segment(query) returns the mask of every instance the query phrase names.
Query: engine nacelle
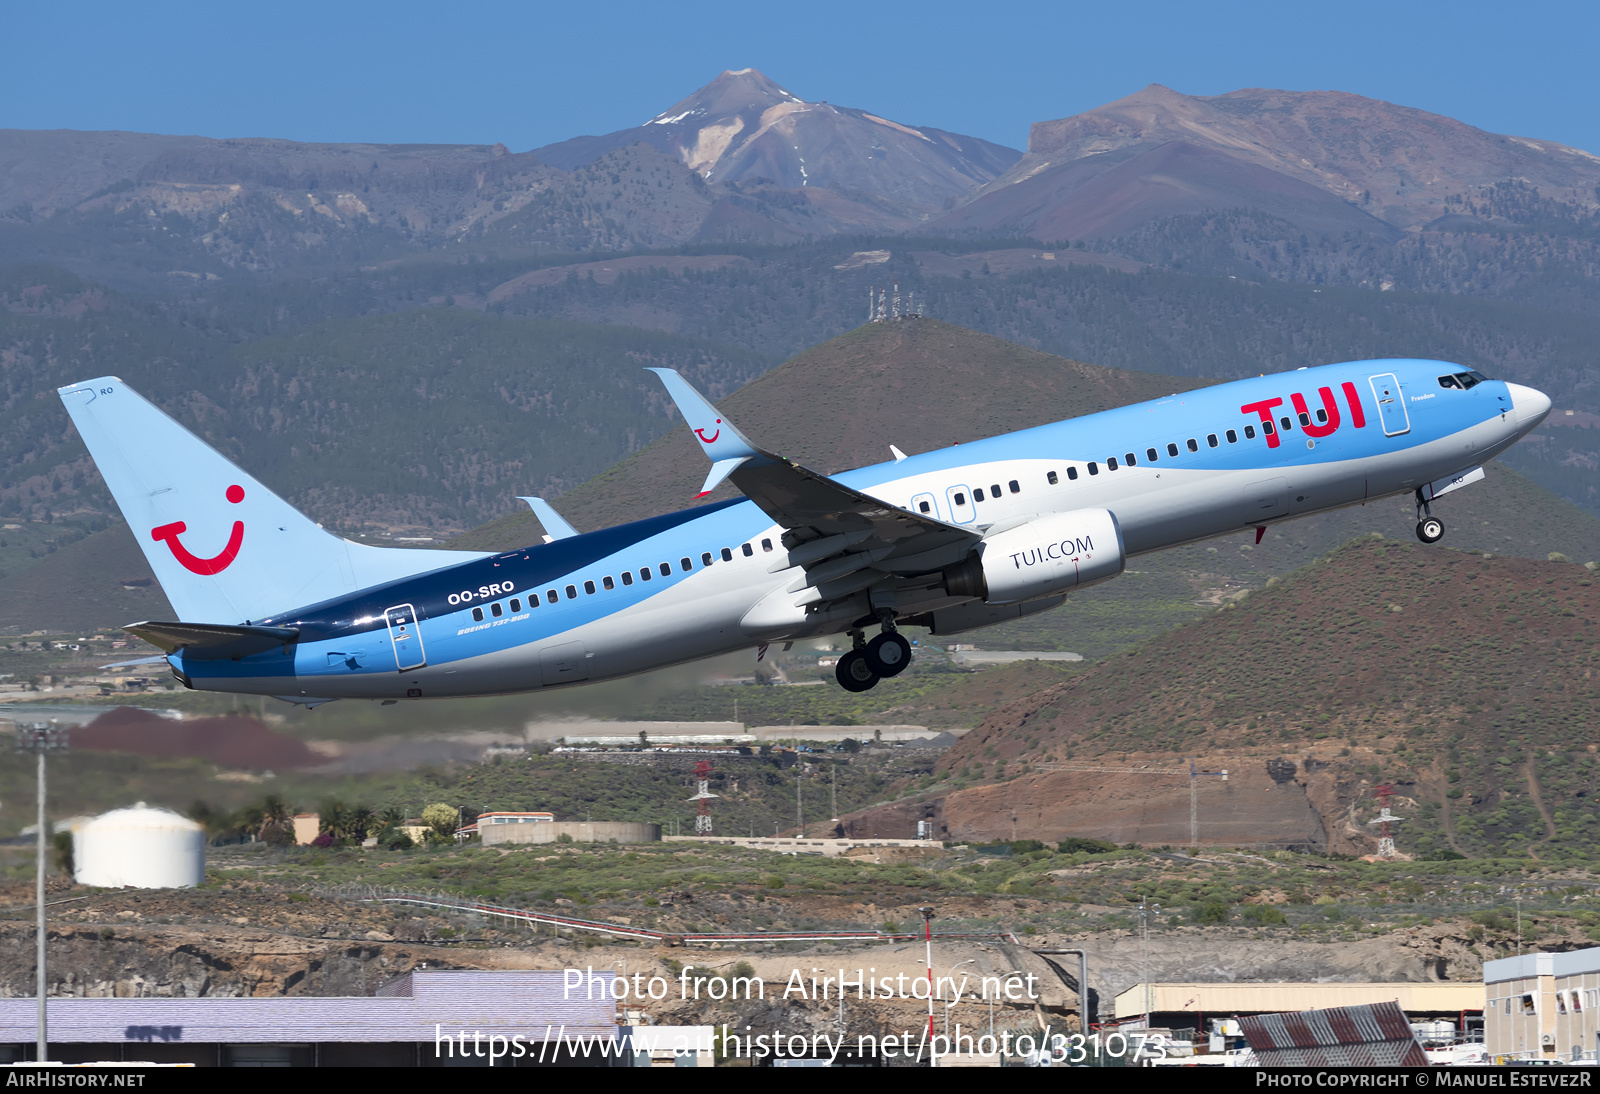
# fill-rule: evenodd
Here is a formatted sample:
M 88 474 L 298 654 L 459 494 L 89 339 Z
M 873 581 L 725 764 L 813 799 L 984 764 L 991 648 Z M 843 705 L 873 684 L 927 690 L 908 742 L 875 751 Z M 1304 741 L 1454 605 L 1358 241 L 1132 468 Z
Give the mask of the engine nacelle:
M 1105 509 L 1087 509 L 1044 517 L 985 538 L 964 562 L 943 572 L 947 591 L 953 596 L 972 596 L 995 605 L 1035 600 L 1113 578 L 1125 570 L 1125 551 L 1120 528 L 1113 513 Z

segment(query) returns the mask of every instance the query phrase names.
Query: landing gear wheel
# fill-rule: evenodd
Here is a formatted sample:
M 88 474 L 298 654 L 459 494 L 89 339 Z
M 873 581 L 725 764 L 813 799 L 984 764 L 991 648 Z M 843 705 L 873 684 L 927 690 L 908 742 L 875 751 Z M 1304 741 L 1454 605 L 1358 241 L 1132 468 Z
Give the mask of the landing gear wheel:
M 1444 536 L 1444 525 L 1438 518 L 1428 517 L 1418 522 L 1416 529 L 1416 534 L 1420 541 L 1429 544 L 1438 542 Z
M 840 657 L 836 669 L 836 677 L 841 687 L 850 692 L 864 692 L 874 687 L 880 678 L 871 665 L 865 652 L 860 650 L 851 650 Z
M 911 657 L 911 648 L 909 642 L 897 632 L 884 632 L 869 642 L 864 652 L 869 665 L 879 677 L 886 678 L 896 676 L 909 665 Z

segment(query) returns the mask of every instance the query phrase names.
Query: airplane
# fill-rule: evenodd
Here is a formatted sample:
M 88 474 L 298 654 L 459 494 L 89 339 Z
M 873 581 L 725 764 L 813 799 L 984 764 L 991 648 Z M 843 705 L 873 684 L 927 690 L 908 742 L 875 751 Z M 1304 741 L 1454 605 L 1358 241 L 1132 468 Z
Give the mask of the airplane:
M 123 628 L 157 646 L 185 688 L 272 696 L 308 707 L 340 698 L 398 700 L 516 693 L 614 679 L 731 652 L 845 633 L 852 642 L 835 667 L 840 686 L 859 693 L 905 670 L 912 654 L 903 626 L 947 636 L 1049 610 L 1079 589 L 1117 577 L 1134 556 L 1231 533 L 1261 534 L 1274 523 L 1405 493 L 1414 494 L 1419 540 L 1435 543 L 1445 534 L 1435 501 L 1485 476 L 1481 465 L 1535 428 L 1551 410 L 1544 393 L 1443 361 L 1391 359 L 1334 364 L 1232 382 L 917 455 L 890 446 L 892 461 L 826 476 L 757 445 L 674 371 L 654 368 L 712 465 L 700 497 L 729 480 L 743 495 L 580 535 L 540 498 L 526 498 L 547 530 L 543 543 L 496 553 L 371 547 L 332 536 L 117 379 L 103 376 L 58 391 L 179 619 Z

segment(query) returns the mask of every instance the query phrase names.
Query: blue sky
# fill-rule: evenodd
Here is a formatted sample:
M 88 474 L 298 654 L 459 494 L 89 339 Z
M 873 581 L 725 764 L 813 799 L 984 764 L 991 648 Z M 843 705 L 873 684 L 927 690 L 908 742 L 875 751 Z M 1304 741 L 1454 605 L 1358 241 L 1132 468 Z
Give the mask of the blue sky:
M 468 4 L 372 3 L 63 3 L 7 4 L 5 64 L 0 66 L 0 128 L 110 129 L 327 141 L 504 143 L 517 152 L 583 133 L 600 133 L 640 123 L 728 68 L 756 67 L 804 99 L 822 99 L 1022 147 L 1032 121 L 1072 115 L 1156 82 L 1199 96 L 1248 87 L 1343 90 L 1441 113 L 1493 131 L 1555 140 L 1600 153 L 1600 116 L 1594 82 L 1594 43 L 1600 40 L 1600 4 L 1439 2 L 1109 3 L 747 3 Z

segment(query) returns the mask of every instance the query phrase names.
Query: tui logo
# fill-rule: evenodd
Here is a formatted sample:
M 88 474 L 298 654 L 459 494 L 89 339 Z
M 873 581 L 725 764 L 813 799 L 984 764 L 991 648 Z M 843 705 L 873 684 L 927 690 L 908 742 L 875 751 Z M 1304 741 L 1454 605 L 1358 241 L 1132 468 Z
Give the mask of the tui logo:
M 720 435 L 720 426 L 722 419 L 716 419 L 717 430 L 709 438 L 705 434 L 703 428 L 697 428 L 693 431 L 701 441 L 708 445 L 714 443 Z
M 214 575 L 227 569 L 236 558 L 241 547 L 244 533 L 243 521 L 235 521 L 226 545 L 219 553 L 209 558 L 202 558 L 192 554 L 177 538 L 186 532 L 186 522 L 179 521 L 151 529 L 152 540 L 165 541 L 178 562 L 192 573 L 204 576 Z M 225 496 L 230 503 L 239 504 L 245 496 L 243 488 L 236 484 L 228 487 Z

